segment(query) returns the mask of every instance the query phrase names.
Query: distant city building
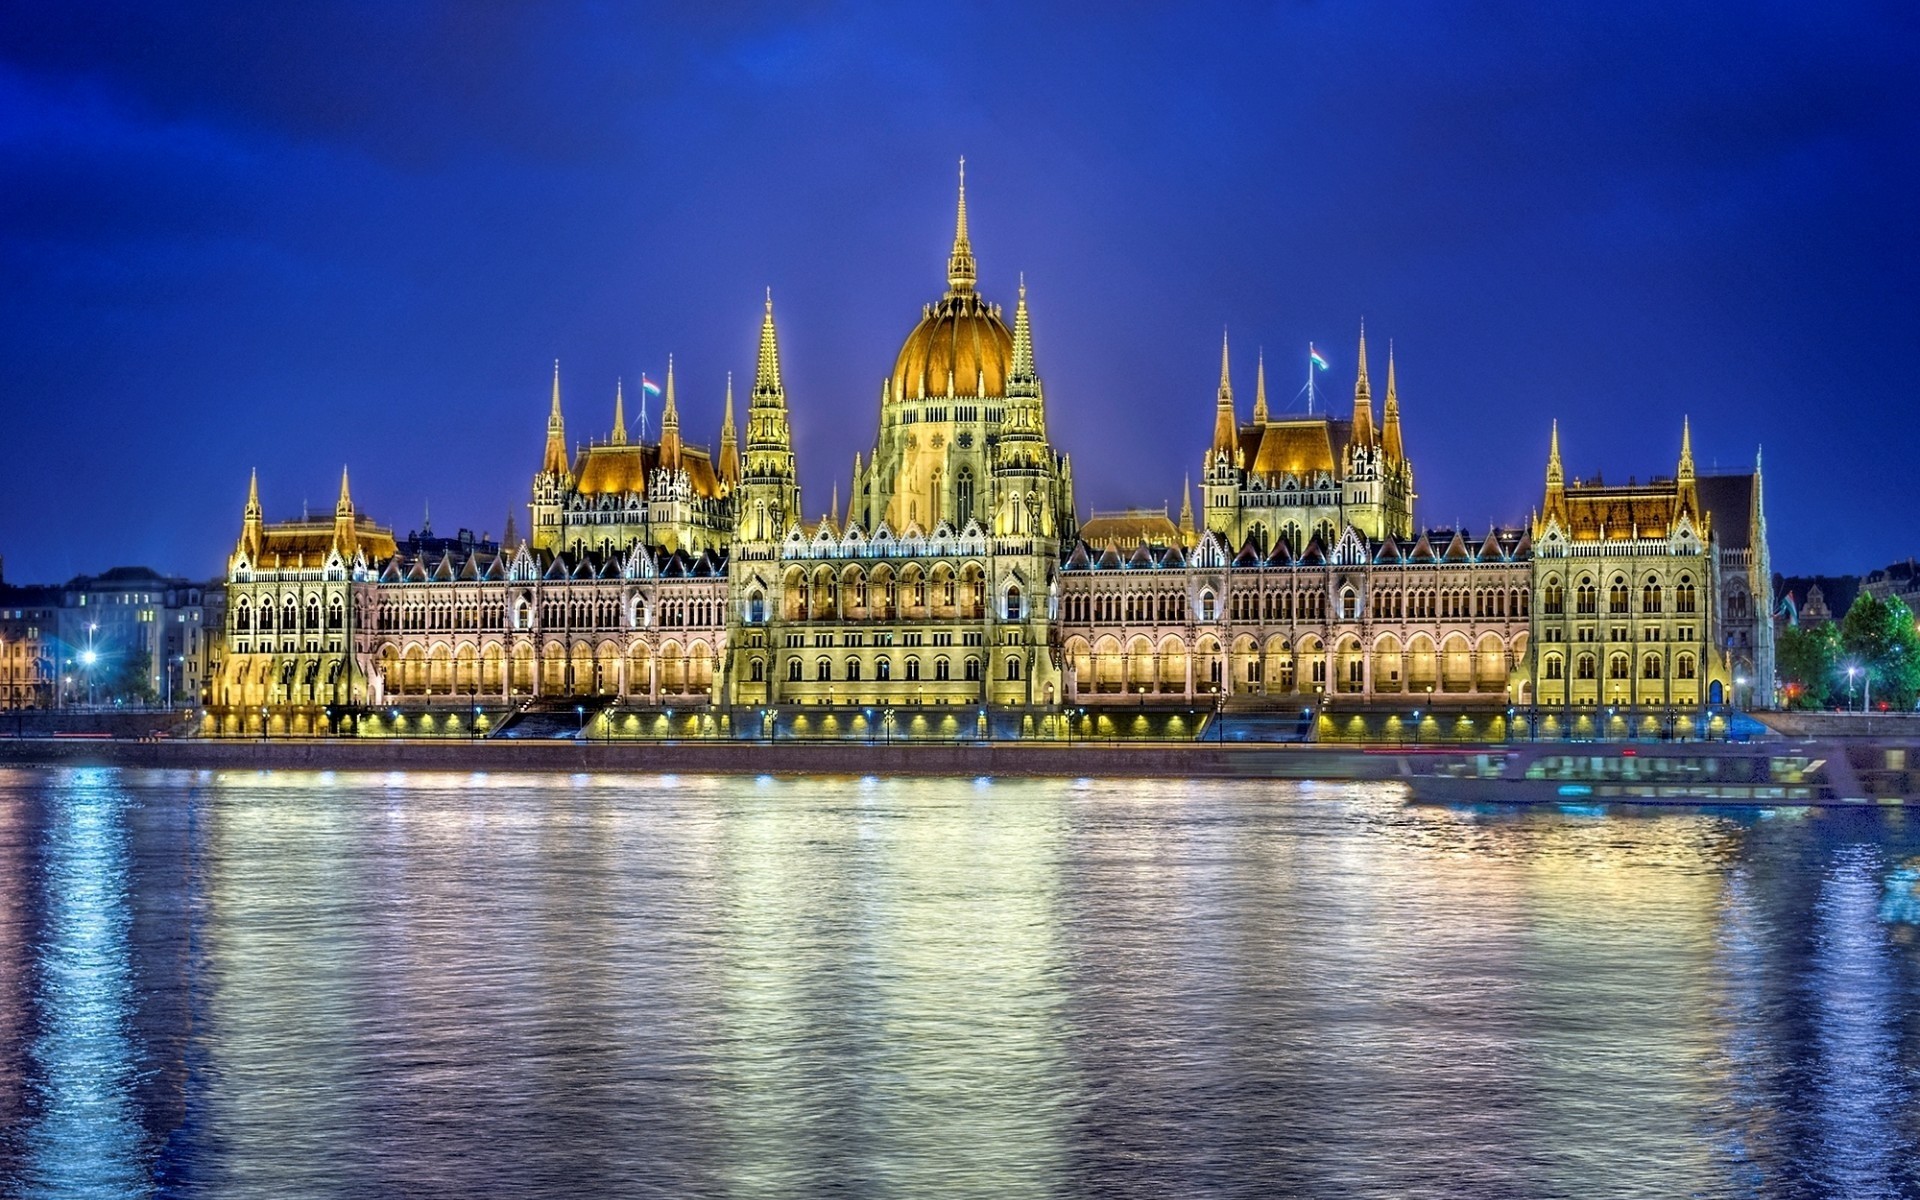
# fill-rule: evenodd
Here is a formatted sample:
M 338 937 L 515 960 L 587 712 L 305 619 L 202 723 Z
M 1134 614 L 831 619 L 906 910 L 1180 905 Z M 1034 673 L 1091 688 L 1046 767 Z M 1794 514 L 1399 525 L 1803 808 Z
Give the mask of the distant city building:
M 11 709 L 50 707 L 55 701 L 58 680 L 59 642 L 58 634 L 60 593 L 55 587 L 0 585 L 0 707 Z
M 209 613 L 209 591 L 218 596 L 220 588 L 184 578 L 164 576 L 146 567 L 118 567 L 100 574 L 76 577 L 61 588 L 58 633 L 64 703 L 104 702 L 191 705 L 201 702 L 213 642 L 220 637 L 220 614 L 217 599 Z
M 699 710 L 738 727 L 772 708 L 1055 709 L 1066 706 L 1521 708 L 1550 727 L 1606 706 L 1693 724 L 1724 707 L 1772 696 L 1772 597 L 1760 472 L 1698 474 L 1684 424 L 1676 475 L 1623 486 L 1564 478 L 1555 430 L 1541 512 L 1522 529 L 1420 529 L 1392 355 L 1381 412 L 1375 414 L 1363 331 L 1350 414 L 1273 412 L 1259 366 L 1250 421 L 1239 419 L 1226 347 L 1201 464 L 1200 519 L 1185 488 L 1177 522 L 1164 507 L 1076 517 L 1071 462 L 1050 440 L 1032 316 L 1023 284 L 1011 321 L 978 291 L 963 180 L 943 295 L 925 308 L 881 384 L 875 441 L 815 520 L 803 515 L 771 297 L 742 431 L 729 381 L 715 453 L 683 440 L 677 375 L 669 365 L 658 439 L 633 437 L 618 388 L 610 433 L 570 453 L 556 367 L 527 539 L 412 536 L 403 542 L 355 511 L 344 476 L 334 520 L 267 523 L 252 486 L 228 572 L 224 655 L 209 693 L 210 727 L 230 733 L 336 731 L 348 715 L 531 706 L 581 716 L 615 705 Z
M 1911 609 L 1920 611 L 1920 563 L 1911 558 L 1870 572 L 1861 581 L 1860 590 L 1881 600 L 1891 597 L 1898 597 Z

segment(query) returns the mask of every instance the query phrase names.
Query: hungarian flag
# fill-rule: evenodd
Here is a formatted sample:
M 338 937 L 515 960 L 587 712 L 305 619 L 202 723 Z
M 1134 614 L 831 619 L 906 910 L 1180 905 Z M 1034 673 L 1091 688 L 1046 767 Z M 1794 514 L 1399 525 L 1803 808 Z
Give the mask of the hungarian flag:
M 1323 371 L 1329 370 L 1329 363 L 1319 351 L 1310 342 L 1310 361 L 1314 366 Z
M 653 381 L 643 373 L 641 380 L 642 392 L 656 396 L 660 396 L 662 391 L 661 386 Z

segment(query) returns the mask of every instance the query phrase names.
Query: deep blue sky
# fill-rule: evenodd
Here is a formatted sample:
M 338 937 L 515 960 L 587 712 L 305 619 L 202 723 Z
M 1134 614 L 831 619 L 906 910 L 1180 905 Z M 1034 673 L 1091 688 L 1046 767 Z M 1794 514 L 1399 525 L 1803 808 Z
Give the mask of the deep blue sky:
M 808 513 L 872 441 L 879 384 L 920 310 L 943 289 L 956 156 L 966 154 L 982 289 L 1011 307 L 1016 273 L 1026 271 L 1054 439 L 1074 457 L 1082 510 L 1172 498 L 1209 440 L 1220 327 L 1231 326 L 1243 414 L 1264 343 L 1277 404 L 1297 389 L 1309 338 L 1328 350 L 1337 401 L 1350 404 L 1355 327 L 1366 317 L 1379 377 L 1393 337 L 1423 524 L 1518 522 L 1537 501 L 1550 417 L 1559 417 L 1570 472 L 1670 472 L 1686 412 L 1702 466 L 1745 464 L 1764 443 L 1776 567 L 1799 572 L 1867 569 L 1920 549 L 1911 518 L 1920 330 L 1920 29 L 1912 5 L 1356 4 L 1043 12 L 1029 4 L 807 5 L 649 16 L 626 5 L 95 5 L 64 1 L 0 8 L 0 546 L 9 580 L 51 579 L 127 561 L 213 575 L 236 535 L 248 467 L 258 466 L 270 518 L 330 506 L 345 461 L 363 509 L 406 530 L 430 499 L 435 529 L 500 529 L 540 460 L 551 360 L 562 359 L 570 437 L 605 432 L 615 378 L 660 373 L 674 352 L 689 435 L 713 440 L 726 371 L 750 375 L 763 286 L 774 287 Z

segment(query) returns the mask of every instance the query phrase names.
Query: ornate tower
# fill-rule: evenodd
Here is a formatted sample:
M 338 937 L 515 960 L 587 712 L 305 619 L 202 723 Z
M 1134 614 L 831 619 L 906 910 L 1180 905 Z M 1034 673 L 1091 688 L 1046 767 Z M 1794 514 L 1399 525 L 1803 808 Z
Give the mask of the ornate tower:
M 531 509 L 533 546 L 537 549 L 556 548 L 561 540 L 561 508 L 566 491 L 572 484 L 561 405 L 559 362 L 555 360 L 550 409 L 542 467 L 533 480 Z
M 789 524 L 801 520 L 798 488 L 784 387 L 781 375 L 773 306 L 770 289 L 766 299 L 754 388 L 750 400 L 745 451 L 736 516 L 736 554 L 745 548 L 768 552 L 784 535 Z

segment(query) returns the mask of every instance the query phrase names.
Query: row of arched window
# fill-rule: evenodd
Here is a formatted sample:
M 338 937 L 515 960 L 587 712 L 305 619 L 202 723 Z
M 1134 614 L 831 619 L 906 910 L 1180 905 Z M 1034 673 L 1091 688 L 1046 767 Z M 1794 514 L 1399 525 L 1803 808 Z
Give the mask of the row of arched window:
M 316 594 L 308 594 L 303 601 L 290 593 L 277 606 L 271 596 L 261 597 L 257 606 L 252 597 L 241 595 L 231 609 L 230 624 L 232 632 L 239 634 L 283 632 L 292 634 L 343 631 L 345 624 L 345 611 L 343 599 L 337 595 L 328 598 L 324 607 L 325 620 L 323 626 L 321 597 Z
M 1644 681 L 1658 681 L 1664 677 L 1665 663 L 1664 657 L 1656 652 L 1642 655 L 1640 677 Z M 1631 679 L 1629 655 L 1620 651 L 1609 656 L 1607 662 L 1607 679 L 1615 681 Z M 1692 653 L 1680 653 L 1673 659 L 1673 677 L 1677 680 L 1694 680 L 1697 676 L 1697 660 Z M 1566 679 L 1566 661 L 1560 653 L 1548 653 L 1543 658 L 1543 678 L 1556 681 Z M 1595 680 L 1598 662 L 1595 654 L 1579 654 L 1574 661 L 1574 680 Z
M 1661 615 L 1666 609 L 1668 592 L 1657 575 L 1649 574 L 1639 589 L 1639 610 L 1642 615 Z M 1627 615 L 1632 613 L 1633 594 L 1625 574 L 1617 574 L 1608 583 L 1606 590 L 1606 612 L 1610 615 Z M 1575 615 L 1598 615 L 1600 602 L 1600 590 L 1593 576 L 1583 574 L 1574 585 Z M 1682 575 L 1671 590 L 1672 612 L 1682 615 L 1692 615 L 1697 611 L 1698 592 L 1690 575 Z M 1566 588 L 1558 576 L 1549 576 L 1543 587 L 1543 612 L 1548 615 L 1564 615 L 1566 606 Z
M 865 668 L 862 659 L 850 656 L 845 659 L 837 676 L 832 658 L 822 655 L 813 661 L 812 682 L 842 682 L 863 682 Z M 930 682 L 949 682 L 952 678 L 952 664 L 949 657 L 942 655 L 931 659 Z M 882 655 L 873 660 L 873 681 L 889 682 L 894 679 L 892 658 Z M 922 660 L 917 656 L 908 656 L 902 662 L 904 682 L 922 681 Z M 983 668 L 982 658 L 968 655 L 962 662 L 963 680 L 980 681 Z M 787 659 L 787 681 L 807 682 L 806 665 L 800 656 Z M 1022 659 L 1011 654 L 1005 661 L 1003 678 L 1014 681 L 1022 679 Z M 749 663 L 749 679 L 753 682 L 763 682 L 763 661 L 757 658 Z

